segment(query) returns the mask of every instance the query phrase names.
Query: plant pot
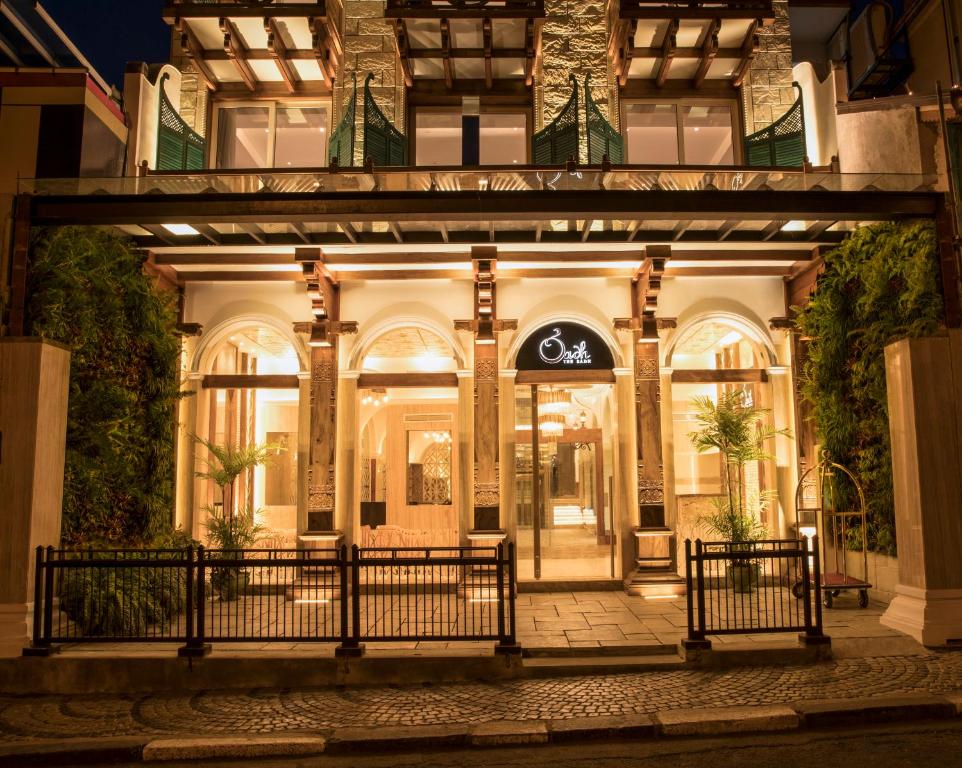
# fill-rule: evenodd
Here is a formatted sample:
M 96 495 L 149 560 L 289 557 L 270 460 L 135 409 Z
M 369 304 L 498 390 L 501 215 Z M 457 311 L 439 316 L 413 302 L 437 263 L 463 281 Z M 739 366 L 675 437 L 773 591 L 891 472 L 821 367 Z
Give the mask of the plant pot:
M 759 581 L 760 571 L 760 567 L 758 563 L 735 563 L 726 567 L 726 573 L 728 581 L 732 586 L 733 591 L 737 593 L 750 593 L 757 585 Z
M 210 582 L 212 588 L 222 601 L 233 601 L 246 592 L 250 579 L 250 575 L 246 569 L 235 567 L 225 567 L 212 569 Z

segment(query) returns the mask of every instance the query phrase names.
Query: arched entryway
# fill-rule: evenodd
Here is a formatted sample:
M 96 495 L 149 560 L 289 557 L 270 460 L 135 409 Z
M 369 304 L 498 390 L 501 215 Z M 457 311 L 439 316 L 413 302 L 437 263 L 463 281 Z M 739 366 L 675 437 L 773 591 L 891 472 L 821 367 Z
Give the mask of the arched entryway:
M 539 324 L 518 342 L 512 354 L 517 373 L 515 391 L 515 487 L 519 580 L 567 581 L 610 580 L 620 574 L 617 522 L 613 513 L 615 401 L 614 385 L 615 351 L 607 340 L 586 324 L 567 320 Z
M 354 539 L 362 546 L 397 547 L 456 546 L 461 542 L 463 491 L 459 478 L 462 450 L 458 414 L 458 371 L 464 363 L 460 350 L 438 330 L 423 322 L 391 326 L 369 340 L 358 350 L 359 466 L 356 479 L 358 504 L 355 517 Z

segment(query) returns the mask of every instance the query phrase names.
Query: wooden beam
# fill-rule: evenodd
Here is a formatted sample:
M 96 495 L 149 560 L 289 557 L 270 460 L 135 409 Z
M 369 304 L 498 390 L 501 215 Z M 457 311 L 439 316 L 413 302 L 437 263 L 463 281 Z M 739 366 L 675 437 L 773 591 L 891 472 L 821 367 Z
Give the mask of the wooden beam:
M 243 231 L 252 237 L 258 244 L 265 245 L 267 244 L 266 236 L 263 230 L 257 224 L 248 222 L 249 223 L 238 223 L 237 226 Z
M 677 46 L 677 32 L 679 27 L 679 23 L 677 19 L 672 19 L 669 23 L 662 45 L 661 52 L 661 59 L 656 77 L 656 83 L 659 88 L 663 87 L 667 79 Z
M 389 230 L 395 238 L 399 244 L 404 242 L 403 234 L 397 222 L 395 221 L 389 221 L 388 226 Z
M 722 4 L 710 6 L 692 4 L 668 7 L 659 4 L 645 7 L 623 3 L 620 8 L 620 18 L 625 19 L 660 21 L 665 19 L 680 20 L 740 19 L 757 18 L 774 19 L 774 14 L 770 3 L 766 7 L 761 4 Z
M 482 24 L 483 48 L 484 57 L 485 83 L 489 89 L 493 83 L 493 72 L 492 55 L 493 43 L 492 22 L 490 17 L 484 17 Z M 529 68 L 526 64 L 525 76 L 527 80 Z M 533 23 L 530 19 L 527 23 Z M 526 32 L 526 42 L 527 40 L 527 30 Z
M 693 80 L 693 87 L 698 88 L 702 86 L 713 61 L 719 53 L 719 45 L 718 34 L 721 24 L 720 20 L 713 19 L 706 30 L 701 50 L 700 60 L 698 69 Z
M 289 223 L 289 225 L 292 231 L 306 244 L 311 244 L 312 240 L 311 239 L 310 234 L 302 223 L 293 221 Z
M 674 369 L 671 375 L 672 383 L 717 383 L 724 384 L 747 383 L 763 383 L 768 381 L 768 375 L 766 371 L 761 369 L 694 369 L 684 370 Z
M 172 267 L 155 264 L 153 254 L 149 254 L 143 265 L 143 272 L 155 278 L 163 289 L 177 291 L 183 287 L 183 282 L 179 278 L 177 273 Z
M 622 22 L 621 33 L 622 36 L 618 46 L 618 73 L 617 71 L 618 82 L 620 86 L 625 86 L 629 78 L 632 59 L 635 48 L 634 43 L 635 36 L 637 32 L 637 20 L 632 19 L 626 22 Z
M 178 17 L 191 18 L 217 18 L 223 15 L 225 6 L 229 6 L 231 16 L 237 18 L 262 18 L 266 13 L 281 18 L 287 17 L 298 18 L 310 17 L 318 15 L 326 16 L 326 3 L 305 3 L 277 2 L 270 4 L 263 2 L 220 2 L 214 3 L 201 1 L 166 4 L 161 15 L 169 23 Z
M 804 234 L 804 239 L 811 241 L 816 241 L 833 225 L 838 222 L 828 220 L 813 222 L 806 230 Z
M 621 90 L 621 98 L 626 99 L 667 98 L 679 98 L 692 97 L 690 80 L 667 80 L 663 87 L 659 88 L 653 80 L 638 78 L 629 78 Z M 732 99 L 737 97 L 738 91 L 730 80 L 706 80 L 697 94 L 698 98 Z
M 308 20 L 312 38 L 312 48 L 314 56 L 318 62 L 327 81 L 332 84 L 336 81 L 338 65 L 340 60 L 340 44 L 336 34 L 332 35 L 330 25 L 326 18 L 313 17 Z
M 768 223 L 762 231 L 762 241 L 769 241 L 782 230 L 781 229 L 787 222 L 787 220 L 777 219 Z
M 221 236 L 218 231 L 208 224 L 202 223 L 196 223 L 191 225 L 206 239 L 213 245 L 219 245 L 223 242 Z
M 254 91 L 250 90 L 245 82 L 230 82 L 221 84 L 218 89 L 218 94 L 226 99 L 231 98 L 254 100 L 273 100 L 289 98 L 290 93 L 286 84 L 282 82 L 257 82 Z M 332 81 L 322 80 L 314 81 L 298 81 L 296 88 L 296 96 L 303 99 L 314 98 L 321 99 L 330 97 L 332 92 L 331 85 Z
M 339 227 L 352 244 L 357 244 L 358 240 L 357 232 L 351 223 L 345 221 L 337 223 Z
M 204 50 L 194 33 L 185 19 L 178 19 L 176 27 L 180 35 L 180 44 L 183 52 L 197 70 L 208 89 L 212 91 L 217 91 L 220 85 L 204 58 Z
M 451 44 L 450 23 L 448 18 L 441 18 L 440 26 L 443 62 L 443 71 L 445 84 L 449 89 L 453 87 L 454 80 L 451 59 Z
M 614 373 L 610 370 L 566 370 L 536 371 L 518 371 L 515 380 L 515 384 L 552 384 L 575 383 L 611 383 L 615 381 Z
M 427 3 L 403 4 L 390 0 L 384 13 L 385 18 L 449 19 L 481 19 L 487 17 L 498 19 L 507 19 L 546 18 L 544 2 L 517 4 L 508 3 L 489 6 L 485 3 L 474 0 L 471 4 L 449 3 L 444 5 Z
M 732 85 L 737 88 L 741 86 L 748 72 L 752 61 L 759 49 L 760 43 L 757 33 L 758 21 L 753 20 L 748 29 L 741 50 L 741 61 L 731 80 Z
M 410 42 L 407 30 L 406 22 L 402 17 L 395 20 L 395 38 L 400 64 L 406 87 L 410 88 L 414 85 L 413 68 L 410 60 L 411 56 Z
M 674 59 L 702 59 L 706 51 L 706 44 L 694 47 L 677 47 L 674 52 Z M 632 53 L 633 58 L 656 59 L 661 58 L 663 49 L 659 47 L 633 47 Z M 709 48 L 713 58 L 732 59 L 741 58 L 742 48 L 718 48 L 716 38 L 714 50 Z M 711 44 L 711 37 L 704 42 Z
M 202 389 L 299 389 L 299 381 L 297 375 L 258 375 L 206 375 L 202 380 Z
M 230 271 L 226 270 L 210 271 L 184 271 L 177 272 L 178 278 L 181 282 L 299 282 L 303 279 L 300 273 L 293 272 L 243 271 Z
M 295 263 L 292 255 L 254 252 L 230 254 L 224 253 L 207 253 L 202 251 L 198 253 L 182 254 L 158 253 L 153 255 L 155 262 L 160 265 L 183 266 L 204 266 L 208 265 L 221 267 L 230 266 L 269 265 L 287 265 Z
M 357 389 L 384 388 L 440 387 L 458 387 L 457 373 L 445 373 L 397 373 L 393 374 L 361 373 L 358 379 Z
M 246 51 L 241 38 L 233 22 L 228 17 L 221 17 L 219 21 L 219 27 L 224 36 L 223 47 L 229 58 L 233 61 L 238 72 L 250 92 L 257 90 L 257 79 L 247 60 Z
M 271 17 L 265 17 L 265 31 L 267 35 L 267 44 L 268 50 L 275 63 L 280 74 L 290 93 L 294 94 L 297 89 L 298 77 L 289 60 L 286 46 L 275 19 Z
M 788 264 L 784 266 L 751 266 L 729 267 L 676 267 L 670 266 L 666 268 L 666 276 L 671 277 L 784 277 L 791 273 L 791 268 Z

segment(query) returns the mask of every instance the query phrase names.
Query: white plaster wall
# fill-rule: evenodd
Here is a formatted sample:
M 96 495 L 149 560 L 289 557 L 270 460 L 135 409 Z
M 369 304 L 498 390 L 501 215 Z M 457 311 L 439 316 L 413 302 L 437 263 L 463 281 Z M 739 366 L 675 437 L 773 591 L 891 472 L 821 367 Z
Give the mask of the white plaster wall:
M 454 320 L 473 318 L 474 290 L 471 281 L 440 279 L 436 280 L 392 281 L 372 281 L 342 284 L 340 295 L 340 319 L 358 322 L 358 334 L 354 336 L 342 336 L 339 345 L 341 367 L 348 368 L 371 342 L 389 328 L 407 324 L 421 324 L 438 333 L 454 347 L 465 367 L 472 363 L 471 351 L 458 341 L 454 329 Z
M 918 174 L 923 172 L 921 161 L 919 128 L 915 107 L 905 106 L 897 108 L 840 114 L 837 118 L 837 130 L 841 173 L 907 173 Z
M 734 316 L 751 325 L 769 349 L 777 348 L 783 334 L 773 334 L 769 329 L 769 320 L 774 317 L 783 317 L 786 311 L 783 279 L 779 277 L 670 277 L 663 280 L 658 303 L 658 317 L 677 317 L 678 327 L 662 338 L 662 355 L 666 354 L 680 335 L 685 332 L 687 325 L 703 316 L 720 313 Z M 776 359 L 772 364 L 785 364 L 776 351 Z
M 265 320 L 286 331 L 293 337 L 293 323 L 312 320 L 311 304 L 304 285 L 300 283 L 255 283 L 251 282 L 219 283 L 189 282 L 185 291 L 184 323 L 198 323 L 204 328 L 199 347 L 205 348 L 217 329 L 238 320 Z
M 799 83 L 802 92 L 806 137 L 806 153 L 811 163 L 816 166 L 828 165 L 834 155 L 838 155 L 838 142 L 836 130 L 836 101 L 835 78 L 831 72 L 824 82 L 820 82 L 812 65 L 807 61 L 794 66 L 792 72 L 793 80 Z
M 125 104 L 130 120 L 130 135 L 128 155 L 128 173 L 132 175 L 137 167 L 146 159 L 150 169 L 156 169 L 158 128 L 159 124 L 160 92 L 165 75 L 169 76 L 165 88 L 168 99 L 179 113 L 180 105 L 182 76 L 180 71 L 171 65 L 164 65 L 158 74 L 155 83 L 151 83 L 143 73 L 128 73 L 125 77 L 124 93 Z

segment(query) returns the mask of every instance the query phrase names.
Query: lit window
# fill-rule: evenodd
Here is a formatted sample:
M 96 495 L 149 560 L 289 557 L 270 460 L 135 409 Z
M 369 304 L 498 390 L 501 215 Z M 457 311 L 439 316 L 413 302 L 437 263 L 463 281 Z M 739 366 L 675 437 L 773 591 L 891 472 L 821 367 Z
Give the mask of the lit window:
M 730 165 L 735 163 L 733 106 L 728 104 L 679 103 L 629 103 L 624 106 L 627 159 L 631 164 Z
M 415 120 L 416 148 L 416 165 L 421 166 L 461 166 L 463 159 L 463 145 L 462 114 L 456 111 L 436 111 L 418 110 Z M 523 112 L 493 112 L 480 114 L 480 165 L 502 165 L 523 164 L 527 162 L 527 118 Z
M 226 169 L 245 168 L 277 168 L 320 167 L 327 165 L 328 119 L 328 108 L 324 106 L 302 106 L 269 104 L 262 106 L 220 106 L 217 111 L 217 167 Z

